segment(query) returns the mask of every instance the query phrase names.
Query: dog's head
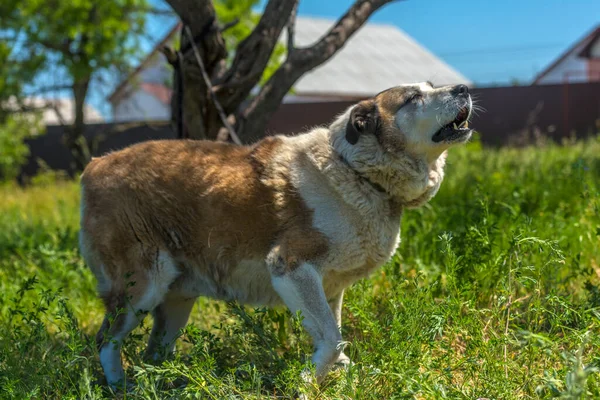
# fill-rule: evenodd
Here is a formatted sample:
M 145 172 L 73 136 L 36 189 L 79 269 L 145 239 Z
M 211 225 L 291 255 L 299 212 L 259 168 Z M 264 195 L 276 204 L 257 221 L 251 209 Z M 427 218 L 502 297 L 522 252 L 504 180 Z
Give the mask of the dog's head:
M 350 164 L 354 170 L 378 185 L 404 205 L 414 207 L 425 203 L 434 196 L 443 180 L 446 150 L 453 145 L 467 142 L 473 132 L 468 125 L 473 105 L 467 86 L 463 85 L 447 86 L 436 88 L 429 82 L 398 86 L 384 91 L 372 98 L 361 102 L 352 107 L 330 127 L 336 132 L 337 150 Z
M 430 82 L 404 85 L 388 89 L 367 100 L 361 102 L 352 108 L 347 124 L 345 138 L 352 145 L 356 145 L 363 135 L 374 135 L 384 150 L 391 153 L 406 152 L 425 156 L 429 159 L 435 158 L 452 145 L 466 142 L 471 136 L 472 130 L 467 126 L 472 109 L 472 101 L 467 86 L 461 85 L 434 88 Z

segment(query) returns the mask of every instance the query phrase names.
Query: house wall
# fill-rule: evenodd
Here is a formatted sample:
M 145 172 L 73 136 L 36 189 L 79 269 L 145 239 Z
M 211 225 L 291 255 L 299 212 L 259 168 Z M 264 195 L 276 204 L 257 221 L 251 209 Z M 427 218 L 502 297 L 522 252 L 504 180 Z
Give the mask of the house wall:
M 551 84 L 574 83 L 579 83 L 588 81 L 587 66 L 587 59 L 579 57 L 577 56 L 582 50 L 586 43 L 582 43 L 563 60 L 537 82 L 537 84 Z
M 141 83 L 150 83 L 164 85 L 171 87 L 172 75 L 172 70 L 163 54 L 157 52 L 149 63 L 136 76 L 133 83 L 127 86 L 123 91 L 126 94 L 119 97 L 112 103 L 113 113 L 113 119 L 117 122 L 131 121 L 162 120 L 170 118 L 170 106 L 163 103 L 153 95 L 143 90 L 137 86 Z
M 568 55 L 536 82 L 536 84 L 555 84 L 572 83 L 595 82 L 600 81 L 600 38 L 596 38 L 589 50 L 589 58 L 578 56 L 590 42 L 589 38 L 583 41 L 570 51 Z
M 588 67 L 588 73 L 590 80 L 595 81 L 600 81 L 600 39 L 598 39 L 593 45 L 590 52 L 591 56 Z
M 154 83 L 166 85 L 171 86 L 172 77 L 173 71 L 169 65 L 165 57 L 162 53 L 158 53 L 153 56 L 153 60 L 148 66 L 141 70 L 137 77 L 141 82 Z
M 118 102 L 113 103 L 113 117 L 116 122 L 135 121 L 145 121 L 166 120 L 170 118 L 170 106 L 159 101 L 155 96 L 140 89 L 132 89 L 129 94 L 119 99 Z

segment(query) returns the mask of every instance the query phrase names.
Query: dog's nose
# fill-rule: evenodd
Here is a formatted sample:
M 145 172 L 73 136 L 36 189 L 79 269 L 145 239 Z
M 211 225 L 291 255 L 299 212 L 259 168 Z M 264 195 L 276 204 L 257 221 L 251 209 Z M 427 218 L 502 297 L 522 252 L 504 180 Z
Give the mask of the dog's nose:
M 464 95 L 468 94 L 469 91 L 467 86 L 463 84 L 461 84 L 454 87 L 453 91 L 455 95 Z

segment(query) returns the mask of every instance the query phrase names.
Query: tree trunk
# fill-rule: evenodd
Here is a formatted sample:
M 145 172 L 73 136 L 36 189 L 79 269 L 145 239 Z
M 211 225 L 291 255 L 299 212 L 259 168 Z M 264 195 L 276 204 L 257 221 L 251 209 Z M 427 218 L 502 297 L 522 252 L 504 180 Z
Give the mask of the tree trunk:
M 65 129 L 65 143 L 70 150 L 73 156 L 76 170 L 80 171 L 83 170 L 91 158 L 90 152 L 86 138 L 84 136 L 85 126 L 84 113 L 85 101 L 90 81 L 88 77 L 73 84 L 72 88 L 75 106 L 74 107 L 74 119 L 73 124 Z
M 371 14 L 392 0 L 358 0 L 338 22 L 312 47 L 295 49 L 293 42 L 295 11 L 298 0 L 269 0 L 259 22 L 251 34 L 238 45 L 231 67 L 227 70 L 223 67 L 227 53 L 211 0 L 167 0 L 183 21 L 191 29 L 195 44 L 210 80 L 206 83 L 201 73 L 192 46 L 186 35 L 182 34 L 181 47 L 182 61 L 175 64 L 173 53 L 165 52 L 170 62 L 176 66 L 174 91 L 172 103 L 172 120 L 175 127 L 183 127 L 177 136 L 198 139 L 218 139 L 227 138 L 227 134 L 223 135 L 223 123 L 212 100 L 209 90 L 212 85 L 217 98 L 229 120 L 235 124 L 238 135 L 244 142 L 249 143 L 264 136 L 267 123 L 293 85 L 302 75 L 331 58 L 366 21 Z M 288 57 L 255 97 L 248 100 L 250 93 L 257 85 L 283 29 L 288 25 Z M 183 124 L 179 120 L 179 115 L 183 115 Z
M 178 131 L 180 126 L 183 131 L 177 133 L 179 137 L 197 139 L 216 139 L 216 133 L 211 132 L 211 127 L 214 123 L 214 116 L 216 112 L 212 103 L 206 86 L 195 58 L 191 43 L 182 29 L 180 45 L 181 60 L 169 60 L 175 66 L 174 87 L 172 106 L 172 122 Z M 169 0 L 170 4 L 180 17 L 184 25 L 188 26 L 192 34 L 196 46 L 209 76 L 213 76 L 214 70 L 227 55 L 224 41 L 219 31 L 214 8 L 211 1 L 179 0 Z M 183 104 L 182 110 L 178 109 L 180 98 Z
M 238 126 L 238 133 L 241 139 L 246 142 L 251 142 L 263 136 L 270 119 L 281 103 L 284 97 L 301 76 L 327 61 L 339 51 L 350 37 L 360 29 L 372 13 L 391 1 L 389 0 L 359 0 L 336 22 L 326 35 L 311 47 L 288 50 L 288 57 L 262 88 L 258 95 L 240 112 L 237 118 Z

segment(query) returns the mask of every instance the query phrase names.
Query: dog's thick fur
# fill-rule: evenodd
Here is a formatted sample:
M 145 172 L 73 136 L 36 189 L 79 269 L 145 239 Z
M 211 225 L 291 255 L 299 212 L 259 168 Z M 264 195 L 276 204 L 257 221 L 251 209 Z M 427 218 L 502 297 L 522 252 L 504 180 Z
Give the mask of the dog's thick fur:
M 385 263 L 398 247 L 400 219 L 404 208 L 422 205 L 435 195 L 442 181 L 447 147 L 467 140 L 471 133 L 435 144 L 431 136 L 456 118 L 459 110 L 472 107 L 469 95 L 455 87 L 434 88 L 429 83 L 394 87 L 352 107 L 331 124 L 294 137 L 273 136 L 247 147 L 214 142 L 178 140 L 145 142 L 92 160 L 82 175 L 82 194 L 80 246 L 85 259 L 97 278 L 99 292 L 108 313 L 97 337 L 102 365 L 109 384 L 115 384 L 124 378 L 120 355 L 121 342 L 149 311 L 155 319 L 146 354 L 157 359 L 172 351 L 179 330 L 185 326 L 196 297 L 204 296 L 256 305 L 287 305 L 292 312 L 302 311 L 304 325 L 314 340 L 317 378 L 321 379 L 335 362 L 349 362 L 342 351 L 340 329 L 343 290 Z

